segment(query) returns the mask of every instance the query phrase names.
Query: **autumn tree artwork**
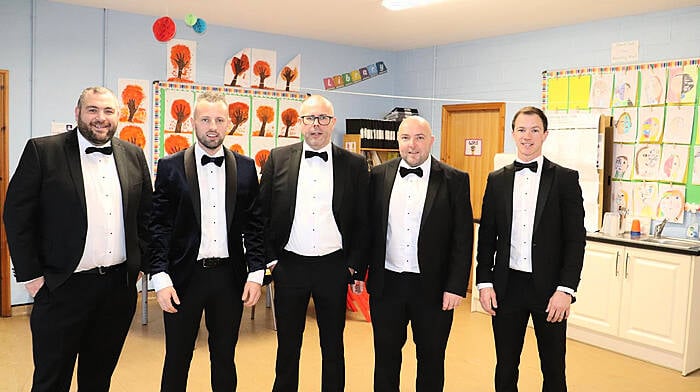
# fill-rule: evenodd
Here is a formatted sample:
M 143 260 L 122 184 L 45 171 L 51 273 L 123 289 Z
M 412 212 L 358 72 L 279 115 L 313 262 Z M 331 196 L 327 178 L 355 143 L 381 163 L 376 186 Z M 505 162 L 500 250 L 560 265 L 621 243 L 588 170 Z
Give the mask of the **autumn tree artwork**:
M 146 144 L 146 140 L 142 129 L 138 126 L 129 125 L 124 127 L 120 132 L 119 137 L 120 139 L 136 145 L 143 149 L 144 149 Z
M 128 112 L 124 113 L 120 117 L 120 121 L 131 122 L 144 123 L 146 114 L 144 109 L 140 107 L 145 97 L 145 96 L 142 86 L 130 84 L 126 86 L 122 92 L 121 96 L 124 107 Z
M 239 76 L 244 72 L 248 70 L 250 66 L 248 57 L 244 52 L 240 58 L 234 56 L 232 60 L 230 65 L 234 76 L 229 86 L 237 86 L 237 80 Z
M 266 149 L 262 149 L 256 153 L 255 157 L 255 161 L 257 166 L 262 169 L 264 166 L 270 154 L 270 151 Z
M 281 120 L 285 127 L 285 131 L 283 137 L 289 137 L 289 131 L 291 127 L 298 122 L 299 115 L 296 109 L 292 108 L 288 108 L 281 113 Z
M 258 88 L 262 89 L 266 87 L 264 87 L 264 83 L 265 79 L 271 75 L 271 69 L 269 63 L 263 60 L 259 60 L 254 64 L 253 71 L 255 75 L 259 77 L 259 83 Z
M 177 76 L 174 78 L 169 78 L 168 81 L 175 81 L 191 83 L 194 81 L 184 78 L 183 76 L 189 73 L 185 71 L 190 67 L 191 57 L 191 52 L 189 47 L 185 45 L 179 44 L 175 45 L 171 48 L 170 59 L 172 64 L 177 70 Z
M 298 70 L 296 67 L 292 69 L 291 67 L 285 66 L 281 72 L 281 76 L 286 82 L 286 86 L 285 91 L 290 91 L 290 83 L 297 79 L 298 74 Z
M 191 112 L 191 107 L 189 102 L 183 99 L 177 99 L 172 103 L 171 110 L 171 115 L 176 121 L 176 125 L 174 130 L 175 134 L 181 132 L 182 125 L 186 119 L 190 116 Z
M 174 154 L 182 150 L 187 149 L 190 145 L 189 140 L 185 137 L 181 135 L 174 134 L 169 136 L 164 143 L 165 151 L 169 154 Z
M 248 121 L 249 115 L 249 105 L 243 102 L 236 102 L 229 104 L 228 109 L 230 119 L 233 125 L 231 130 L 228 133 L 228 135 L 234 135 L 241 136 L 243 132 L 236 132 L 239 126 L 244 122 Z
M 241 155 L 245 155 L 245 151 L 241 145 L 237 143 L 233 144 L 228 148 L 233 152 L 235 152 Z
M 258 136 L 265 136 L 265 129 L 267 124 L 273 120 L 275 114 L 274 109 L 270 106 L 263 105 L 258 107 L 256 111 L 257 118 L 261 121 L 261 127 Z

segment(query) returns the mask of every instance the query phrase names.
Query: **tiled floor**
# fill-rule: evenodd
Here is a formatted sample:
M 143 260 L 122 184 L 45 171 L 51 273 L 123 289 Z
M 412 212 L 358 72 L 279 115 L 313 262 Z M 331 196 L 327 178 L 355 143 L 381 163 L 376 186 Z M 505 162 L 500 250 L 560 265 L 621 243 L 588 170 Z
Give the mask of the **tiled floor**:
M 684 378 L 677 372 L 573 341 L 568 342 L 568 370 L 569 392 L 596 392 L 600 391 L 633 392 L 657 391 L 670 392 L 700 392 L 700 370 Z M 478 391 L 491 391 L 495 358 L 489 319 L 485 314 L 469 312 L 469 304 L 465 303 L 457 310 L 447 353 L 445 392 Z M 140 307 L 134 321 L 112 383 L 112 392 L 157 391 L 159 387 L 164 344 L 162 316 L 154 299 L 149 302 L 150 323 L 144 327 L 140 323 Z M 270 391 L 273 382 L 276 342 L 275 333 L 272 328 L 271 310 L 264 308 L 264 297 L 258 307 L 255 320 L 250 320 L 250 310 L 246 308 L 237 349 L 238 390 L 244 392 Z M 20 315 L 0 320 L 0 392 L 30 391 L 32 363 L 28 315 Z M 346 352 L 346 392 L 371 392 L 373 361 L 371 326 L 358 314 L 349 312 L 345 336 Z M 320 352 L 313 308 L 309 308 L 301 365 L 300 392 L 319 392 L 320 376 Z M 539 391 L 541 380 L 534 336 L 529 329 L 522 359 L 520 387 L 521 392 Z M 188 391 L 209 391 L 209 370 L 206 334 L 203 328 L 197 343 L 189 378 Z M 415 377 L 415 352 L 411 342 L 405 347 L 401 391 L 414 391 L 413 381 Z

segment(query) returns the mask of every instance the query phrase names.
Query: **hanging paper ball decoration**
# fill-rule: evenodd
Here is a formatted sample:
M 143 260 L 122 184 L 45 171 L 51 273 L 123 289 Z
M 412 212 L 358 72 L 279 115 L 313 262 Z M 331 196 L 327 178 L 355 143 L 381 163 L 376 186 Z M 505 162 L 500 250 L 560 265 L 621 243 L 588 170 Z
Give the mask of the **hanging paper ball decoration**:
M 169 17 L 165 16 L 156 20 L 153 24 L 152 28 L 155 39 L 161 42 L 166 42 L 172 39 L 175 35 L 176 31 L 176 27 L 174 21 Z
M 192 26 L 195 32 L 200 33 L 200 34 L 205 32 L 207 28 L 207 24 L 206 23 L 203 19 L 199 18 L 198 18 L 195 24 Z
M 186 15 L 184 20 L 186 25 L 188 26 L 192 26 L 196 23 L 198 19 L 195 15 L 190 13 L 191 14 Z

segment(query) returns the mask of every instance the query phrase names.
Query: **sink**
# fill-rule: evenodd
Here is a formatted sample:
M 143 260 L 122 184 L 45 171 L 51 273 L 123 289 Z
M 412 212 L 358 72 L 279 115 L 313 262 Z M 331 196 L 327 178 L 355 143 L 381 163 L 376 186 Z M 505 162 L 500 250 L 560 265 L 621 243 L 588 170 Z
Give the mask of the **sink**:
M 655 238 L 657 237 L 648 237 L 641 240 L 647 242 L 676 247 L 689 248 L 700 248 L 700 241 L 696 240 L 675 238 L 665 237 Z

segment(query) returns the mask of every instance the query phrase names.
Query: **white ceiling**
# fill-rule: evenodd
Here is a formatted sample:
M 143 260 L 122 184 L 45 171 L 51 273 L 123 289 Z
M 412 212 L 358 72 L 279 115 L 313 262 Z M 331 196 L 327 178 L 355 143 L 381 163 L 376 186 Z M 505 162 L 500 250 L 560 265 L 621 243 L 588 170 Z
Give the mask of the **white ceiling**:
M 700 5 L 700 0 L 606 0 L 602 1 L 530 0 L 444 0 L 436 4 L 403 11 L 390 11 L 383 8 L 380 0 L 144 0 L 51 0 L 60 2 L 155 16 L 167 15 L 176 20 L 183 20 L 186 15 L 191 13 L 205 20 L 208 24 L 319 40 L 362 47 L 390 50 L 402 50 L 530 31 L 597 20 Z

